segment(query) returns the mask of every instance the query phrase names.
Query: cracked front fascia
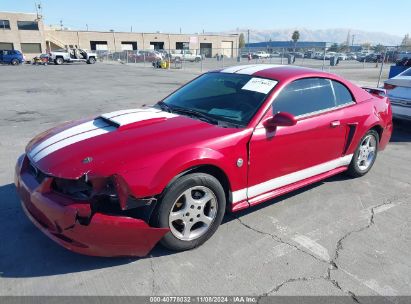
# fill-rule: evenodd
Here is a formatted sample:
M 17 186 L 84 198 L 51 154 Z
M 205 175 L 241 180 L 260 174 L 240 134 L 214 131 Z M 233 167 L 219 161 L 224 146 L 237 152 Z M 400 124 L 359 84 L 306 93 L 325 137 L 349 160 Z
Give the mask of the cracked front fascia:
M 393 204 L 397 200 L 404 198 L 396 196 L 395 197 L 388 199 L 384 203 L 368 208 L 370 213 L 367 225 L 358 229 L 350 231 L 345 234 L 337 241 L 336 249 L 335 249 L 333 257 L 330 261 L 323 260 L 312 254 L 303 250 L 299 247 L 284 240 L 282 238 L 275 234 L 259 230 L 245 223 L 238 217 L 236 217 L 237 221 L 243 226 L 259 234 L 270 236 L 274 240 L 294 248 L 298 251 L 313 258 L 318 261 L 328 264 L 329 266 L 325 275 L 318 277 L 305 277 L 291 278 L 275 286 L 275 287 L 259 296 L 257 303 L 263 297 L 279 291 L 284 286 L 290 283 L 297 282 L 318 280 L 322 279 L 328 281 L 336 288 L 349 296 L 356 303 L 360 303 L 356 294 L 350 290 L 343 289 L 339 282 L 331 277 L 331 271 L 335 271 L 339 269 L 337 262 L 340 252 L 343 248 L 343 243 L 348 237 L 354 233 L 358 233 L 368 229 L 374 225 L 375 210 L 383 206 Z

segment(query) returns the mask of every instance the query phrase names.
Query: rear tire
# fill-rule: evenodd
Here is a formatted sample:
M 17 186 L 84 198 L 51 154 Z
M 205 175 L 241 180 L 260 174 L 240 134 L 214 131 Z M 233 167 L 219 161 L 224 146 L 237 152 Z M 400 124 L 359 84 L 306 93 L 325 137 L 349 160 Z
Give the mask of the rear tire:
M 62 65 L 64 62 L 63 58 L 59 57 L 57 58 L 56 58 L 54 62 L 55 62 L 56 65 Z
M 14 59 L 10 62 L 12 63 L 10 64 L 14 66 L 19 64 L 20 63 L 18 59 Z
M 354 154 L 350 164 L 347 171 L 347 174 L 352 177 L 360 177 L 368 173 L 371 169 L 377 157 L 378 152 L 379 134 L 374 130 L 370 130 L 362 137 L 358 146 Z
M 166 234 L 160 242 L 166 248 L 177 251 L 182 251 L 192 249 L 201 245 L 213 235 L 221 223 L 225 213 L 226 205 L 225 193 L 222 186 L 216 178 L 210 175 L 202 173 L 193 173 L 181 177 L 174 181 L 166 188 L 162 197 L 159 201 L 157 208 L 153 216 L 154 225 L 157 227 L 170 228 L 170 232 Z

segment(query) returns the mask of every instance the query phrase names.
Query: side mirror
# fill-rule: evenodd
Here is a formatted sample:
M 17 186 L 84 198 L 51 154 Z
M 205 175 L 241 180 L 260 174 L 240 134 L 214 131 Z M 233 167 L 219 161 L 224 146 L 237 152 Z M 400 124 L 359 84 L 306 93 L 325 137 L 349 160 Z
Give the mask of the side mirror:
M 291 126 L 296 125 L 297 122 L 295 118 L 292 114 L 285 112 L 280 112 L 271 117 L 266 119 L 263 123 L 264 127 L 268 129 L 274 129 L 279 126 Z

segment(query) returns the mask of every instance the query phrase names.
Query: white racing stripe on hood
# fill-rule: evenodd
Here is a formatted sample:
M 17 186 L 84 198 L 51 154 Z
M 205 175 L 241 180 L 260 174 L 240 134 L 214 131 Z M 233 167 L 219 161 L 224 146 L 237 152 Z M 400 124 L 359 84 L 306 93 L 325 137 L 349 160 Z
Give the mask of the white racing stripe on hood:
M 112 131 L 116 130 L 116 127 L 110 126 L 109 126 L 102 128 L 93 130 L 88 132 L 81 133 L 77 135 L 67 138 L 54 144 L 47 147 L 38 153 L 33 157 L 33 161 L 37 162 L 38 161 L 48 155 L 58 150 L 78 142 L 95 137 L 101 135 L 105 134 Z
M 155 109 L 149 109 L 147 110 L 142 110 L 129 113 L 112 116 L 112 113 L 106 114 L 101 115 L 102 118 L 109 120 L 118 125 L 122 126 L 134 123 L 151 119 L 162 118 L 170 118 L 177 117 L 178 115 L 170 113 Z
M 89 121 L 76 126 L 72 127 L 57 134 L 43 141 L 32 149 L 28 155 L 33 158 L 36 154 L 47 147 L 72 136 L 91 131 L 97 129 L 107 127 L 109 123 L 107 123 L 102 120 L 92 120 L 94 121 Z
M 108 124 L 110 123 L 96 117 L 96 119 L 73 127 L 63 131 L 41 142 L 30 151 L 29 155 L 32 160 L 36 162 L 48 155 L 56 151 L 81 141 L 105 134 L 116 130 L 117 128 Z M 156 118 L 170 118 L 178 116 L 174 114 L 151 108 L 149 109 L 133 109 L 117 111 L 101 115 L 99 116 L 120 126 Z
M 239 74 L 252 75 L 255 73 L 268 69 L 279 67 L 281 67 L 281 65 L 266 64 L 255 64 L 257 65 L 252 65 L 236 66 L 221 70 L 221 72 L 226 73 L 232 73 Z

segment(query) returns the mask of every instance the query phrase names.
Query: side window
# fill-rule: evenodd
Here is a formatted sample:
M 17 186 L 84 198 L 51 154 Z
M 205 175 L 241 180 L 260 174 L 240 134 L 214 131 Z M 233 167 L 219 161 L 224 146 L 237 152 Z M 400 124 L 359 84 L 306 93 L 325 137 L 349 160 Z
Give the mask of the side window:
M 332 83 L 334 90 L 336 101 L 336 105 L 338 106 L 353 102 L 354 100 L 351 93 L 350 92 L 345 85 L 341 84 L 341 83 L 336 81 L 332 81 Z
M 284 88 L 273 102 L 273 113 L 282 112 L 287 112 L 297 116 L 303 115 L 335 107 L 335 101 L 333 89 L 330 79 L 316 78 L 309 78 L 297 80 L 291 83 Z

